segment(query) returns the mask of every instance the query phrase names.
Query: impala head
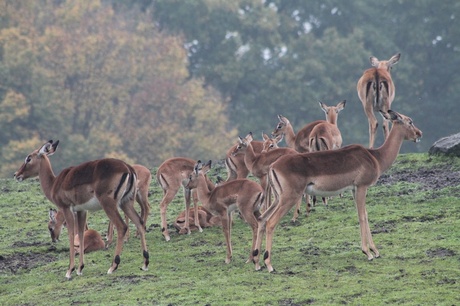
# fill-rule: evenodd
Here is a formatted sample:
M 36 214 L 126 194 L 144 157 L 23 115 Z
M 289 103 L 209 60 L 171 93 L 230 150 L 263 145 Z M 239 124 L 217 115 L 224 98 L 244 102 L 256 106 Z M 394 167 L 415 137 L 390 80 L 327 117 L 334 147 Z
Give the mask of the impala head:
M 272 137 L 276 137 L 282 135 L 284 135 L 287 127 L 290 123 L 288 119 L 285 117 L 281 115 L 278 115 L 279 122 L 278 123 L 276 127 L 273 131 L 272 133 Z
M 323 111 L 325 112 L 327 121 L 331 123 L 335 123 L 337 120 L 338 113 L 344 109 L 346 105 L 346 100 L 344 100 L 340 102 L 335 106 L 328 106 L 324 103 L 319 101 L 319 104 Z
M 401 53 L 397 53 L 388 60 L 384 61 L 379 61 L 376 57 L 372 56 L 370 58 L 370 62 L 372 66 L 377 68 L 380 69 L 385 69 L 388 71 L 390 71 L 393 65 L 397 63 L 399 61 Z
M 49 211 L 49 215 L 48 230 L 49 230 L 52 241 L 52 242 L 56 242 L 59 238 L 59 235 L 60 229 L 57 229 L 58 224 L 57 217 L 57 213 L 56 209 L 50 209 Z
M 273 149 L 278 148 L 278 144 L 283 138 L 284 134 L 279 135 L 273 138 L 270 138 L 267 134 L 263 133 L 262 136 L 264 140 L 263 145 L 262 151 L 260 152 L 267 152 Z
M 40 163 L 41 159 L 45 156 L 49 156 L 53 155 L 57 148 L 59 141 L 53 142 L 53 140 L 49 140 L 49 141 L 40 147 L 39 149 L 35 150 L 27 156 L 22 166 L 14 173 L 14 177 L 19 181 L 22 181 L 28 178 L 32 178 L 38 176 L 40 168 Z
M 203 165 L 201 161 L 199 159 L 195 164 L 193 172 L 190 173 L 189 178 L 189 179 L 186 186 L 185 187 L 189 189 L 193 189 L 197 188 L 198 184 L 198 178 L 200 174 L 206 175 L 209 170 L 211 169 L 212 161 L 210 160 L 205 164 Z
M 404 138 L 406 140 L 411 140 L 415 142 L 419 142 L 421 140 L 422 136 L 422 131 L 417 128 L 413 123 L 412 119 L 410 117 L 403 115 L 391 110 L 388 110 L 388 113 L 381 112 L 382 116 L 387 120 L 391 120 L 393 127 L 393 128 L 397 125 L 403 125 L 405 128 L 406 132 Z
M 243 154 L 247 147 L 248 147 L 249 143 L 253 141 L 253 137 L 252 132 L 250 132 L 245 136 L 247 137 L 243 138 L 239 136 L 238 138 L 238 142 L 234 149 L 232 153 L 232 156 L 236 156 L 238 154 Z

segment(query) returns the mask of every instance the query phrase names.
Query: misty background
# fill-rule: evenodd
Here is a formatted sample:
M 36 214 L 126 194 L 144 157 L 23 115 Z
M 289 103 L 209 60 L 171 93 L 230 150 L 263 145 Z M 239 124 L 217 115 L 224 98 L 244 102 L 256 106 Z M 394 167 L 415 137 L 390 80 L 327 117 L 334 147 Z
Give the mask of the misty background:
M 278 122 L 277 114 L 287 117 L 297 131 L 309 122 L 326 118 L 317 101 L 332 105 L 346 99 L 346 107 L 339 115 L 338 123 L 345 145 L 355 143 L 368 145 L 368 123 L 356 91 L 356 84 L 363 71 L 370 67 L 369 56 L 384 60 L 399 52 L 402 56 L 391 72 L 397 90 L 391 109 L 411 117 L 424 134 L 421 143 L 405 143 L 401 152 L 425 152 L 439 138 L 459 132 L 460 78 L 457 71 L 460 66 L 460 2 L 427 0 L 353 1 L 311 0 L 307 1 L 217 0 L 0 0 L 0 177 L 11 177 L 29 153 L 50 139 L 61 141 L 58 152 L 51 158 L 55 171 L 84 161 L 106 157 L 114 157 L 156 168 L 168 157 L 181 156 L 197 159 L 222 159 L 239 135 L 244 136 L 251 131 L 259 141 L 263 132 L 270 134 Z M 375 146 L 382 145 L 383 135 L 380 123 Z

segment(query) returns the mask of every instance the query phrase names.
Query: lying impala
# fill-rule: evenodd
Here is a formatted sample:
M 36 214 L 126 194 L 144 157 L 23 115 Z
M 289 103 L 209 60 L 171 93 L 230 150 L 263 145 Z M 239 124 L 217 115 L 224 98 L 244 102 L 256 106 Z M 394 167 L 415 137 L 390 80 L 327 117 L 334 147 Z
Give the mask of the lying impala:
M 166 217 L 167 211 L 167 207 L 174 198 L 181 187 L 183 187 L 185 200 L 185 223 L 180 233 L 191 233 L 189 221 L 190 203 L 192 195 L 192 189 L 186 187 L 190 175 L 194 170 L 195 160 L 181 157 L 177 157 L 168 159 L 161 164 L 157 172 L 157 180 L 163 191 L 163 197 L 160 204 L 161 230 L 166 241 L 170 240 L 169 230 L 168 230 Z M 198 228 L 199 232 L 203 232 L 199 222 L 198 209 L 194 209 L 194 223 Z M 205 179 L 209 188 L 214 189 L 214 184 L 209 179 Z M 197 197 L 195 191 L 193 194 L 194 207 L 197 207 Z
M 139 164 L 134 164 L 136 165 L 132 165 L 136 173 L 138 180 L 138 187 L 136 195 L 136 201 L 140 205 L 141 211 L 141 219 L 143 220 L 145 229 L 147 221 L 150 209 L 150 205 L 148 201 L 148 193 L 151 180 L 151 173 L 149 169 Z M 50 233 L 52 241 L 55 242 L 60 239 L 59 238 L 62 228 L 65 224 L 65 219 L 62 210 L 56 211 L 55 209 L 51 210 L 50 208 L 49 216 L 48 229 Z M 107 247 L 111 244 L 113 236 L 113 225 L 110 221 L 107 233 Z M 125 241 L 127 241 L 129 234 L 129 226 L 125 236 Z M 129 221 L 129 218 L 125 214 L 125 221 L 127 225 Z M 140 232 L 137 232 L 135 236 L 139 236 Z
M 203 206 L 214 214 L 220 216 L 223 230 L 226 241 L 227 253 L 225 263 L 230 263 L 232 256 L 231 233 L 231 214 L 233 210 L 238 209 L 244 220 L 251 226 L 253 235 L 252 246 L 251 250 L 254 249 L 256 240 L 258 223 L 257 219 L 260 215 L 259 208 L 263 201 L 264 196 L 262 187 L 257 183 L 248 179 L 238 179 L 227 182 L 217 186 L 213 189 L 208 188 L 207 180 L 205 175 L 211 169 L 211 161 L 203 165 L 198 161 L 189 177 L 187 188 L 196 188 L 199 199 Z M 247 262 L 253 262 L 252 250 Z
M 374 112 L 380 111 L 386 113 L 391 107 L 395 94 L 395 87 L 390 74 L 391 67 L 398 62 L 400 58 L 400 52 L 390 58 L 388 61 L 380 61 L 375 57 L 370 57 L 370 61 L 373 68 L 365 70 L 357 84 L 357 90 L 359 98 L 361 101 L 369 123 L 369 148 L 374 148 L 375 136 L 378 125 Z M 383 126 L 384 138 L 387 139 L 389 134 L 389 121 L 383 117 Z
M 368 260 L 372 260 L 374 256 L 379 257 L 379 252 L 374 244 L 369 226 L 365 202 L 368 188 L 376 183 L 381 174 L 392 165 L 398 154 L 403 141 L 408 140 L 418 142 L 422 136 L 422 132 L 413 125 L 412 119 L 393 111 L 389 110 L 387 114 L 382 114 L 387 120 L 391 120 L 393 126 L 389 136 L 383 145 L 377 149 L 367 149 L 360 145 L 351 145 L 335 150 L 284 156 L 280 158 L 271 166 L 269 174 L 269 182 L 275 195 L 275 202 L 259 219 L 259 226 L 256 247 L 254 251 L 254 261 L 258 270 L 259 251 L 264 232 L 266 232 L 266 250 L 264 256 L 264 260 L 269 272 L 274 271 L 271 262 L 271 254 L 273 235 L 276 226 L 284 215 L 299 201 L 305 191 L 310 195 L 329 196 L 340 194 L 347 190 L 351 190 L 356 204 L 359 218 L 362 251 L 367 255 Z
M 133 207 L 134 198 L 136 194 L 137 180 L 134 169 L 123 161 L 116 159 L 103 159 L 87 162 L 74 167 L 65 168 L 56 178 L 53 171 L 48 157 L 54 154 L 60 141 L 54 142 L 50 140 L 38 149 L 29 154 L 26 158 L 24 163 L 15 174 L 17 180 L 22 181 L 28 178 L 39 176 L 41 187 L 46 197 L 62 210 L 68 227 L 69 245 L 73 247 L 76 227 L 80 239 L 79 266 L 76 273 L 81 276 L 84 265 L 84 231 L 86 224 L 86 215 L 88 210 L 96 210 L 103 209 L 117 230 L 117 244 L 115 250 L 115 255 L 111 266 L 108 271 L 109 275 L 117 269 L 120 262 L 120 256 L 122 249 L 124 236 L 128 228 L 118 210 L 118 206 L 134 222 L 141 237 L 141 244 L 144 260 L 142 270 L 148 270 L 149 256 L 146 244 L 144 226 L 142 220 Z M 70 246 L 70 261 L 66 276 L 69 280 L 75 268 L 75 253 Z

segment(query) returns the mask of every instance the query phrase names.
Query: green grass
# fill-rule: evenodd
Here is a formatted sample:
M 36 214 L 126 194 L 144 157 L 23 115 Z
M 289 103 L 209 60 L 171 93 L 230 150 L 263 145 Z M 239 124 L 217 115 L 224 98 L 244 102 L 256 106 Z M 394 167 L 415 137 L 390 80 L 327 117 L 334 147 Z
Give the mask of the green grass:
M 256 272 L 252 264 L 244 264 L 250 252 L 251 232 L 249 227 L 236 217 L 232 233 L 233 261 L 225 265 L 225 243 L 221 228 L 208 228 L 202 233 L 194 232 L 189 236 L 179 235 L 171 228 L 171 242 L 165 242 L 159 229 L 159 204 L 162 194 L 153 179 L 149 200 L 152 207 L 148 226 L 147 241 L 150 253 L 149 271 L 141 271 L 142 258 L 139 240 L 133 237 L 125 244 L 119 269 L 111 275 L 106 274 L 112 260 L 114 245 L 108 250 L 86 254 L 83 276 L 74 275 L 70 282 L 65 279 L 69 248 L 66 229 L 58 243 L 51 243 L 47 229 L 48 209 L 54 206 L 42 194 L 38 181 L 17 182 L 11 179 L 2 179 L 0 183 L 0 208 L 2 212 L 0 219 L 0 305 L 69 305 L 73 304 L 116 305 L 336 305 L 344 304 L 359 305 L 456 305 L 460 304 L 460 186 L 428 188 L 421 182 L 404 181 L 377 185 L 369 189 L 367 203 L 370 226 L 382 257 L 369 262 L 361 251 L 357 213 L 350 194 L 331 199 L 327 207 L 318 204 L 307 219 L 304 214 L 305 206 L 297 224 L 291 224 L 292 211 L 281 221 L 275 232 L 272 261 L 277 272 L 269 274 L 266 269 Z M 413 171 L 444 168 L 448 171 L 459 171 L 460 165 L 459 158 L 430 157 L 425 154 L 408 154 L 399 156 L 395 164 L 386 174 L 392 176 Z M 89 214 L 89 226 L 105 234 L 108 222 L 102 211 Z M 168 206 L 168 221 L 170 225 L 184 207 L 182 193 Z M 213 174 L 227 177 L 222 167 L 215 168 Z

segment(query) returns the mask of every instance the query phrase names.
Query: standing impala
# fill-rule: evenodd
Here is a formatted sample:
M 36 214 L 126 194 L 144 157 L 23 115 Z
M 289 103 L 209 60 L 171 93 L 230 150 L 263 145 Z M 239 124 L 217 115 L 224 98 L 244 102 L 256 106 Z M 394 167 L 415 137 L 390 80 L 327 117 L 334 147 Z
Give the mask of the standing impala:
M 227 253 L 225 263 L 230 263 L 232 256 L 231 233 L 231 214 L 235 209 L 239 210 L 240 214 L 243 218 L 252 228 L 252 246 L 249 258 L 246 262 L 253 262 L 252 250 L 254 249 L 257 235 L 257 229 L 258 223 L 257 219 L 260 215 L 259 210 L 264 198 L 263 189 L 258 183 L 248 179 L 238 179 L 227 182 L 217 186 L 213 189 L 209 189 L 206 180 L 206 173 L 211 169 L 211 161 L 204 165 L 199 161 L 195 164 L 194 171 L 190 175 L 187 188 L 197 188 L 198 197 L 203 206 L 214 214 L 220 216 L 223 230 L 226 241 Z
M 148 270 L 149 256 L 146 244 L 144 227 L 141 219 L 133 207 L 134 198 L 136 194 L 137 182 L 135 171 L 131 166 L 120 160 L 107 158 L 83 163 L 77 166 L 64 169 L 59 175 L 55 176 L 48 157 L 54 154 L 60 141 L 54 142 L 50 140 L 38 149 L 29 154 L 26 158 L 24 163 L 15 174 L 17 180 L 22 181 L 28 178 L 39 176 L 41 187 L 46 197 L 62 210 L 67 224 L 70 249 L 70 261 L 66 276 L 69 280 L 75 268 L 75 253 L 72 247 L 74 243 L 75 232 L 76 228 L 80 239 L 79 266 L 76 273 L 81 276 L 84 265 L 84 233 L 87 211 L 103 209 L 117 230 L 117 244 L 115 250 L 115 255 L 111 266 L 108 271 L 109 275 L 117 269 L 120 262 L 120 256 L 122 249 L 124 236 L 127 230 L 127 226 L 119 212 L 118 207 L 134 222 L 141 237 L 141 245 L 144 259 L 143 270 Z
M 245 138 L 239 137 L 239 143 L 236 147 L 233 153 L 234 155 L 239 154 L 243 154 L 245 164 L 254 177 L 258 178 L 261 186 L 266 193 L 264 208 L 265 209 L 269 206 L 270 202 L 270 190 L 266 188 L 268 187 L 267 178 L 269 167 L 272 163 L 282 156 L 289 154 L 297 154 L 298 152 L 293 149 L 285 147 L 283 148 L 275 148 L 269 151 L 261 153 L 256 153 L 252 145 L 252 133 L 249 133 Z
M 337 121 L 339 112 L 343 110 L 346 104 L 345 99 L 334 106 L 329 106 L 319 101 L 320 106 L 326 115 L 326 121 L 323 122 L 316 125 L 312 130 L 309 137 L 309 146 L 311 152 L 328 150 L 341 148 L 342 144 L 342 138 L 340 130 L 338 128 Z
M 310 195 L 325 196 L 337 195 L 351 189 L 356 205 L 359 219 L 362 250 L 369 260 L 373 259 L 373 253 L 379 258 L 379 252 L 374 244 L 369 226 L 365 202 L 368 188 L 376 183 L 381 174 L 392 165 L 398 154 L 403 141 L 408 140 L 418 142 L 422 136 L 422 132 L 415 126 L 410 118 L 393 111 L 389 110 L 387 114 L 382 114 L 387 120 L 391 120 L 393 126 L 389 136 L 383 145 L 377 149 L 367 149 L 360 145 L 350 145 L 337 150 L 325 151 L 284 156 L 278 159 L 271 167 L 269 174 L 269 181 L 275 196 L 275 202 L 259 219 L 259 227 L 256 248 L 254 252 L 254 259 L 257 270 L 259 252 L 264 231 L 266 232 L 266 250 L 264 256 L 264 260 L 269 272 L 274 271 L 271 262 L 271 254 L 273 236 L 275 228 L 281 219 L 302 196 L 305 191 Z
M 190 203 L 191 198 L 193 195 L 194 207 L 197 207 L 197 199 L 195 191 L 192 193 L 192 189 L 186 187 L 190 175 L 194 170 L 195 160 L 181 157 L 169 158 L 161 164 L 157 172 L 157 180 L 163 191 L 163 197 L 160 204 L 161 230 L 166 241 L 170 240 L 169 230 L 168 230 L 166 217 L 167 211 L 167 207 L 174 198 L 181 187 L 183 188 L 185 200 L 185 223 L 181 233 L 191 234 L 189 221 Z M 199 222 L 198 209 L 194 209 L 194 223 L 198 228 L 199 232 L 203 232 Z M 214 185 L 208 178 L 207 181 L 209 188 L 213 189 Z
M 227 151 L 226 156 L 225 163 L 228 174 L 227 182 L 235 179 L 246 178 L 250 172 L 245 163 L 243 154 L 234 154 L 236 147 L 240 144 L 238 142 L 234 145 Z M 252 143 L 254 151 L 257 153 L 265 152 L 278 147 L 278 143 L 283 139 L 283 134 L 273 138 L 269 138 L 266 134 L 263 134 L 264 141 L 253 141 Z
M 341 148 L 343 140 L 342 139 L 341 133 L 338 127 L 337 122 L 339 112 L 343 110 L 346 104 L 346 100 L 343 100 L 335 106 L 329 106 L 319 101 L 320 106 L 326 115 L 326 121 L 318 124 L 313 128 L 310 134 L 309 145 L 311 153 L 312 152 L 330 150 Z M 327 205 L 327 197 L 322 198 L 324 204 Z M 317 204 L 316 203 L 316 197 L 313 197 L 313 205 Z M 299 211 L 300 207 L 297 207 L 296 211 Z M 307 213 L 308 215 L 308 208 Z
M 306 125 L 300 130 L 296 134 L 289 120 L 285 117 L 281 115 L 278 115 L 279 122 L 275 128 L 272 133 L 272 137 L 277 137 L 283 134 L 288 147 L 295 149 L 298 153 L 310 152 L 310 146 L 309 139 L 312 129 L 318 124 L 324 122 L 324 120 L 319 120 L 311 122 Z
M 369 123 L 369 148 L 374 148 L 375 136 L 378 126 L 378 122 L 375 116 L 374 112 L 380 111 L 386 113 L 391 107 L 395 94 L 395 87 L 390 74 L 391 67 L 398 62 L 400 58 L 400 52 L 386 61 L 380 61 L 375 57 L 370 57 L 370 61 L 373 68 L 365 70 L 357 84 L 357 90 L 359 98 L 361 101 Z M 389 121 L 383 117 L 383 126 L 384 138 L 387 139 L 389 132 Z
M 139 164 L 131 165 L 135 171 L 138 181 L 138 188 L 136 194 L 136 201 L 139 205 L 141 209 L 141 219 L 143 220 L 144 228 L 146 227 L 147 219 L 149 215 L 150 207 L 148 200 L 148 193 L 151 180 L 151 173 L 149 169 Z M 65 220 L 63 212 L 61 210 L 57 211 L 54 209 L 50 209 L 49 216 L 48 228 L 52 241 L 56 242 L 59 238 L 62 228 L 65 224 Z M 107 233 L 107 247 L 111 244 L 113 236 L 113 225 L 110 221 Z M 125 242 L 129 236 L 129 226 L 125 236 Z M 129 218 L 125 214 L 125 221 L 127 225 L 129 221 Z M 137 231 L 136 236 L 138 236 L 141 234 Z

